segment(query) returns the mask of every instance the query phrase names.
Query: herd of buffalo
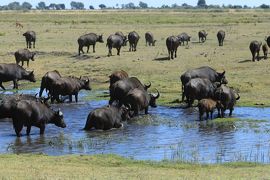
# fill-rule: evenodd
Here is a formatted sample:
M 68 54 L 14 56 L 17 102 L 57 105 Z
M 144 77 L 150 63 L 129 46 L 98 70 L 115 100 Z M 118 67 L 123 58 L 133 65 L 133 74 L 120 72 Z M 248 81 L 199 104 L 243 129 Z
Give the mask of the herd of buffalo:
M 59 127 L 66 128 L 63 115 L 60 109 L 56 111 L 51 108 L 48 101 L 62 103 L 64 95 L 68 97 L 70 102 L 72 102 L 72 96 L 75 95 L 75 101 L 78 102 L 78 94 L 80 90 L 91 90 L 90 82 L 88 77 L 76 77 L 72 76 L 64 77 L 56 70 L 47 72 L 42 78 L 39 95 L 26 95 L 22 94 L 8 95 L 3 96 L 0 100 L 0 119 L 7 118 L 11 118 L 17 136 L 21 136 L 21 131 L 24 126 L 26 127 L 26 134 L 29 135 L 31 130 L 31 125 L 40 128 L 40 134 L 44 133 L 46 123 L 52 123 Z M 109 91 L 110 95 L 109 105 L 95 109 L 88 115 L 84 129 L 87 130 L 95 129 L 108 130 L 112 128 L 119 128 L 123 126 L 122 122 L 138 115 L 140 111 L 144 111 L 147 115 L 149 106 L 157 108 L 156 101 L 160 96 L 159 90 L 156 95 L 148 91 L 152 83 L 144 84 L 136 77 L 129 77 L 128 73 L 122 70 L 113 72 L 109 77 L 110 79 Z M 212 120 L 213 110 L 218 109 L 218 117 L 224 117 L 226 109 L 230 110 L 229 115 L 232 115 L 235 103 L 240 97 L 236 90 L 231 87 L 227 86 L 228 82 L 225 76 L 225 72 L 219 72 L 208 66 L 205 66 L 188 70 L 181 75 L 180 78 L 182 85 L 182 102 L 186 102 L 187 107 L 191 107 L 194 101 L 198 99 L 199 119 L 202 120 L 205 112 L 207 120 L 210 114 Z M 5 90 L 2 82 L 13 81 L 14 89 L 18 89 L 18 80 L 27 80 L 31 82 L 36 81 L 33 71 L 26 71 L 23 67 L 25 60 L 29 67 L 29 60 L 34 61 L 35 53 L 28 50 L 35 47 L 36 35 L 35 31 L 28 31 L 23 34 L 26 40 L 27 48 L 16 51 L 15 56 L 16 64 L 0 64 L 0 87 Z M 129 41 L 129 51 L 136 51 L 138 42 L 140 38 L 138 32 L 132 31 L 126 37 L 121 31 L 111 35 L 107 38 L 108 56 L 112 56 L 112 48 L 116 48 L 118 56 L 122 46 L 126 46 Z M 188 44 L 191 38 L 187 33 L 182 33 L 177 36 L 169 36 L 166 40 L 166 44 L 170 59 L 177 57 L 177 47 L 183 45 Z M 87 46 L 87 52 L 89 52 L 89 47 L 93 45 L 93 53 L 95 49 L 96 42 L 104 43 L 102 35 L 98 35 L 94 33 L 90 33 L 80 36 L 77 41 L 78 43 L 78 54 L 84 53 L 83 47 Z M 262 46 L 264 54 L 264 58 L 267 58 L 268 46 L 270 47 L 270 35 L 266 40 L 267 44 L 262 45 L 262 42 L 256 41 L 252 41 L 249 48 L 252 54 L 252 61 L 259 60 L 259 53 Z M 156 41 L 152 32 L 146 32 L 145 37 L 146 45 L 155 46 Z M 219 30 L 217 36 L 219 46 L 223 46 L 223 42 L 225 38 L 225 31 Z M 204 30 L 198 31 L 199 42 L 204 43 L 208 34 Z M 42 96 L 44 90 L 46 90 L 48 97 Z

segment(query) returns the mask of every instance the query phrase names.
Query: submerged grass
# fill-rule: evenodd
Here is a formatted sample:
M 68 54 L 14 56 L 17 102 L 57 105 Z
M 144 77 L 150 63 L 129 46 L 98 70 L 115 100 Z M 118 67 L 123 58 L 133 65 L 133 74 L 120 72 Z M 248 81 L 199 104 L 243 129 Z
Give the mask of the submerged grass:
M 239 162 L 220 165 L 202 165 L 186 163 L 168 162 L 137 161 L 124 158 L 114 155 L 74 156 L 58 156 L 60 157 L 41 155 L 35 155 L 30 154 L 26 155 L 0 155 L 0 175 L 1 179 L 83 179 L 160 179 L 177 179 L 180 177 L 186 179 L 196 179 L 200 176 L 200 179 L 244 179 L 246 178 L 251 179 L 258 178 L 262 179 L 270 177 L 269 165 L 262 165 L 254 163 L 245 163 Z

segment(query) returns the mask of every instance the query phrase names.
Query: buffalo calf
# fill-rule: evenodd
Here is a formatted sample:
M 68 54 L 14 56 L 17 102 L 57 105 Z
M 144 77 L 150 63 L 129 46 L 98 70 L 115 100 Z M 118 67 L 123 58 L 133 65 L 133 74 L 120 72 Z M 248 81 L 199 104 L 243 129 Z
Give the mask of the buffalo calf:
M 212 116 L 214 111 L 217 107 L 220 108 L 221 106 L 221 105 L 220 101 L 216 101 L 212 99 L 202 99 L 198 102 L 199 114 L 199 119 L 202 120 L 203 118 L 203 114 L 206 113 L 206 119 L 210 118 L 209 117 L 209 113 L 210 111 L 210 116 L 212 120 Z

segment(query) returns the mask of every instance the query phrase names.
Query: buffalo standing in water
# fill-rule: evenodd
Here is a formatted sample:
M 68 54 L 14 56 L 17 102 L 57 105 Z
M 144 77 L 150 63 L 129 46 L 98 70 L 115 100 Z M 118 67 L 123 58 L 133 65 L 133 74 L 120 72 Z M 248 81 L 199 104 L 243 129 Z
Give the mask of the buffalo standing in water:
M 112 86 L 115 82 L 116 82 L 118 81 L 129 77 L 127 72 L 122 70 L 117 70 L 119 71 L 115 71 L 109 76 L 110 80 L 110 90 Z
M 83 48 L 85 45 L 87 48 L 87 53 L 89 52 L 89 48 L 91 44 L 93 47 L 93 53 L 95 53 L 95 48 L 96 42 L 104 43 L 102 42 L 104 42 L 102 36 L 103 35 L 98 35 L 94 33 L 88 33 L 90 34 L 86 34 L 79 37 L 77 41 L 79 46 L 78 51 L 78 52 L 80 56 L 80 52 L 84 53 Z
M 256 58 L 258 62 L 260 57 L 259 56 L 259 55 L 262 44 L 262 42 L 259 42 L 255 40 L 256 41 L 253 41 L 251 42 L 249 47 L 252 55 L 252 60 L 254 63 L 255 59 Z
M 218 30 L 217 37 L 219 44 L 219 46 L 223 46 L 223 42 L 225 38 L 225 31 L 221 30 L 219 32 Z
M 13 89 L 18 89 L 18 81 L 21 80 L 27 80 L 31 82 L 36 82 L 35 78 L 34 73 L 33 71 L 27 71 L 22 67 L 16 64 L 0 64 L 0 87 L 4 90 L 5 90 L 4 85 L 3 87 L 2 82 L 14 81 L 13 82 L 14 86 Z
M 35 48 L 36 37 L 36 33 L 33 31 L 28 31 L 23 34 L 23 36 L 25 36 L 27 48 L 30 48 L 31 50 L 32 43 L 33 41 L 33 48 Z
M 42 78 L 41 83 L 39 95 L 39 97 L 41 97 L 44 90 L 45 88 L 46 92 L 49 92 L 49 95 L 52 91 L 52 86 L 53 82 L 54 82 L 61 78 L 61 77 L 60 73 L 56 70 L 52 71 L 50 71 L 45 74 Z
M 177 50 L 178 48 L 181 43 L 181 41 L 178 37 L 174 36 L 171 36 L 166 39 L 166 44 L 169 56 L 169 59 L 174 59 L 174 56 L 176 59 L 177 55 Z

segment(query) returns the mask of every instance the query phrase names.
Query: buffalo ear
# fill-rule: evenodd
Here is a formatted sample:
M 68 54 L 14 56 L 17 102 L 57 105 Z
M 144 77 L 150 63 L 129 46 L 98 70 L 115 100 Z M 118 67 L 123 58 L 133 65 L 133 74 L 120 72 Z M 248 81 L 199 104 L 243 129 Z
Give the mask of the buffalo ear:
M 34 70 L 30 72 L 30 74 L 34 74 Z

